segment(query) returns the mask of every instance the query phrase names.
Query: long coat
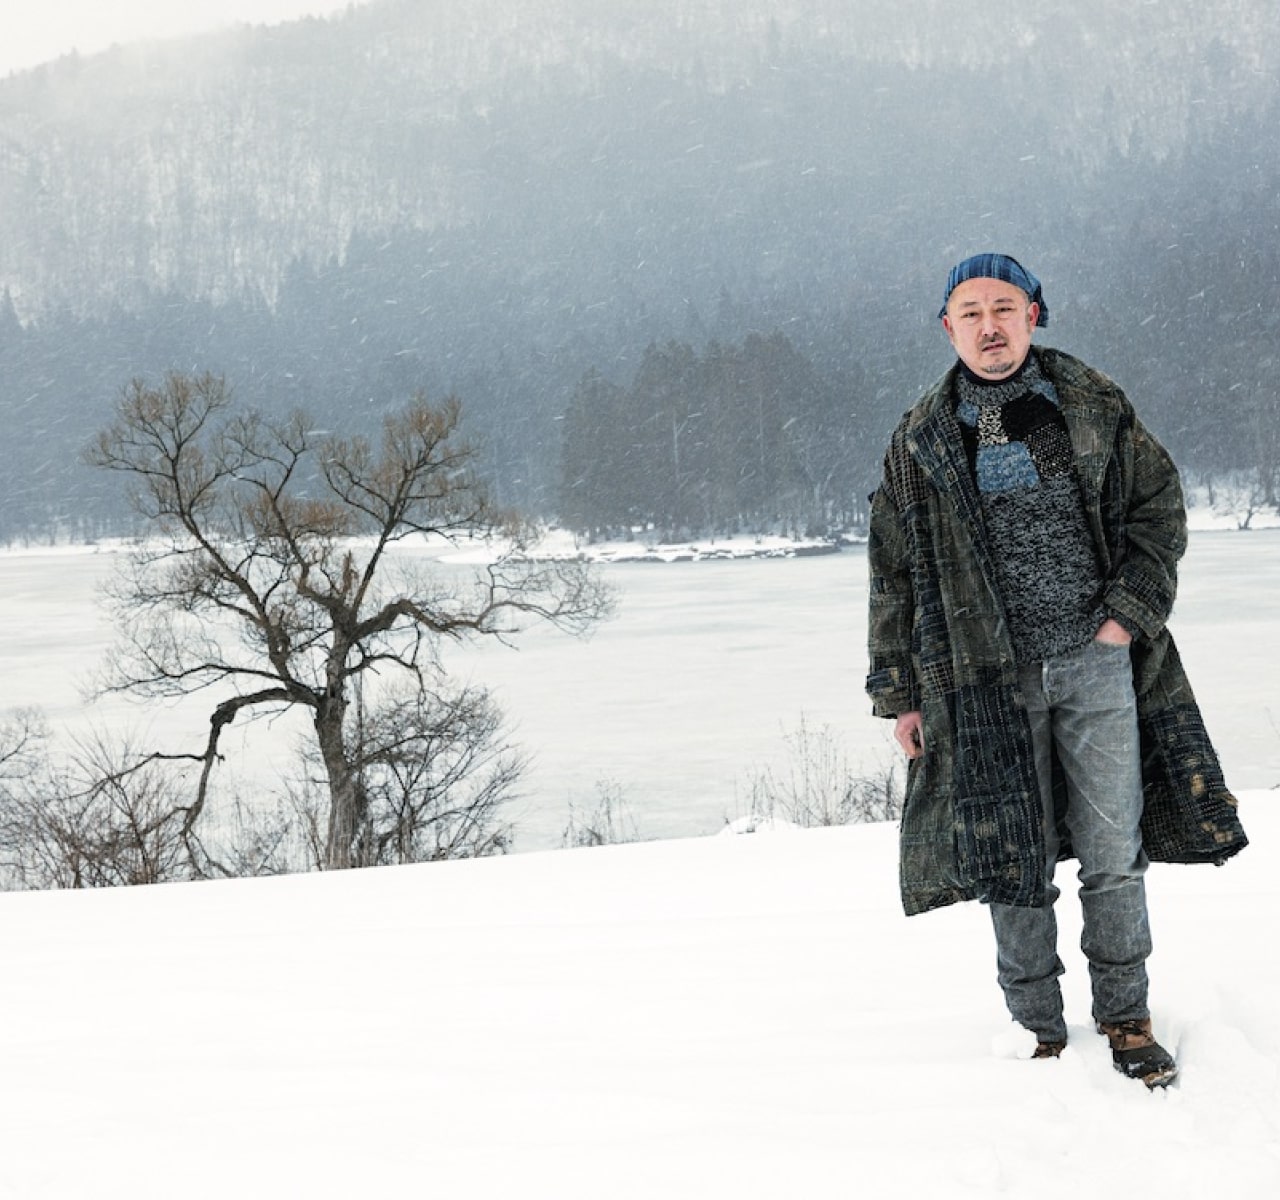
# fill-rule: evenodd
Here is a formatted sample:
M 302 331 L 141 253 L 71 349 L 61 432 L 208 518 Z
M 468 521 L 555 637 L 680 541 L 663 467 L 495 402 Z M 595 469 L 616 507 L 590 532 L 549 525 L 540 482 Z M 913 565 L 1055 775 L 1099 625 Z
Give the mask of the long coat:
M 976 487 L 953 411 L 956 367 L 949 372 L 902 418 L 890 441 L 882 484 L 873 497 L 869 539 L 870 597 L 868 692 L 877 716 L 922 711 L 925 752 L 910 763 L 900 839 L 900 881 L 904 907 L 909 915 L 970 898 L 1033 907 L 1044 903 L 1046 854 L 1041 803 L 1031 748 L 1031 732 Z M 1072 443 L 1077 476 L 1102 570 L 1104 609 L 1137 631 L 1132 648 L 1141 742 L 1144 792 L 1143 842 L 1152 860 L 1221 863 L 1248 843 L 1166 623 L 1175 600 L 1177 563 L 1186 547 L 1185 509 L 1178 474 L 1166 451 L 1143 426 L 1118 385 L 1064 352 L 1035 348 L 1041 368 L 1055 386 Z M 1059 771 L 1054 793 L 1060 819 L 1065 795 Z M 1063 858 L 1071 854 L 1069 835 L 1059 819 Z

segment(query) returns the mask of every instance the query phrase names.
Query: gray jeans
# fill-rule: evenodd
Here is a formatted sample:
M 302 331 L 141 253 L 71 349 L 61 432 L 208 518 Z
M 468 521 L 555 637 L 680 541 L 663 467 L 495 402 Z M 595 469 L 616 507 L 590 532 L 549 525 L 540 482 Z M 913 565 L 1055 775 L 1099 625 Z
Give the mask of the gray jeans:
M 997 944 L 998 978 L 1012 1017 L 1046 1041 L 1067 1039 L 1059 977 L 1064 969 L 1057 951 L 1057 927 L 1053 905 L 1060 892 L 1051 880 L 1059 846 L 1052 809 L 1052 757 L 1055 751 L 1066 776 L 1068 804 L 1065 821 L 1078 859 L 1083 925 L 1081 946 L 1090 968 L 1094 1021 L 1117 1021 L 1148 1016 L 1146 963 L 1151 945 L 1143 876 L 1147 865 L 1139 828 L 1142 806 L 1140 752 L 1129 648 L 1095 642 L 1076 651 L 1021 668 L 1019 680 L 1030 715 L 1036 764 L 1044 806 L 1048 869 L 1045 907 L 1036 909 L 990 904 Z

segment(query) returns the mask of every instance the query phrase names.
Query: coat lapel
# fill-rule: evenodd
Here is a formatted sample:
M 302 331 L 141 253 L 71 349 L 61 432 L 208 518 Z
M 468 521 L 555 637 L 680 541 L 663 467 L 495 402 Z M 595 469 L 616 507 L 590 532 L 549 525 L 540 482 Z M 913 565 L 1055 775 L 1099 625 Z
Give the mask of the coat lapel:
M 954 371 L 949 373 L 935 391 L 925 416 L 907 433 L 908 450 L 936 491 L 950 503 L 960 523 L 971 538 L 978 567 L 993 596 L 1000 596 L 994 556 L 989 544 L 976 483 L 963 447 L 963 442 L 950 400 L 953 388 Z
M 1063 415 L 1068 429 L 1074 453 L 1077 475 L 1087 507 L 1097 506 L 1118 428 L 1118 413 L 1114 405 L 1101 404 L 1098 399 L 1066 381 L 1058 386 Z

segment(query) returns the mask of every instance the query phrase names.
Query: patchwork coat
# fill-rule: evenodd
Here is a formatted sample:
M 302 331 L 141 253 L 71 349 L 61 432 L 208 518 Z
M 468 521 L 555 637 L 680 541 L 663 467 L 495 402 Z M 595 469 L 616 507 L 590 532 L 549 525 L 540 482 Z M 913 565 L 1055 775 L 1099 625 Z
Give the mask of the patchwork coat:
M 876 715 L 891 718 L 917 709 L 923 713 L 924 753 L 910 763 L 900 841 L 900 880 L 904 909 L 910 915 L 969 898 L 1031 907 L 1044 903 L 1045 843 L 1030 729 L 977 492 L 953 409 L 956 365 L 905 415 L 890 440 L 882 483 L 873 497 L 868 548 L 870 581 L 868 692 Z M 1248 843 L 1166 623 L 1174 603 L 1178 562 L 1186 546 L 1185 508 L 1177 470 L 1159 442 L 1144 428 L 1121 389 L 1104 375 L 1061 351 L 1032 348 L 1057 392 L 1071 440 L 1080 488 L 1104 579 L 1103 607 L 1137 632 L 1132 646 L 1144 782 L 1143 841 L 1151 860 L 1222 863 Z M 1069 836 L 1061 820 L 1062 857 L 1071 856 Z M 1054 797 L 1061 814 L 1065 792 L 1059 775 Z

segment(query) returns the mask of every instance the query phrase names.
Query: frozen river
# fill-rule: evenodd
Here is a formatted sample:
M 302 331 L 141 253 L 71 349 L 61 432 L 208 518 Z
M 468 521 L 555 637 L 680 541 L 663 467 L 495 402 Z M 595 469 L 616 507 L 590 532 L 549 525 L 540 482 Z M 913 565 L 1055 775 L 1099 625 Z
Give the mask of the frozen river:
M 591 811 L 602 784 L 621 794 L 644 837 L 710 834 L 746 811 L 751 778 L 761 767 L 787 763 L 785 739 L 804 720 L 811 731 L 831 727 L 854 767 L 875 775 L 894 760 L 886 723 L 870 718 L 864 694 L 866 562 L 862 549 L 825 557 L 613 566 L 604 569 L 620 595 L 617 615 L 584 641 L 544 629 L 526 633 L 515 650 L 495 644 L 449 651 L 451 668 L 493 688 L 507 715 L 513 738 L 531 757 L 516 818 L 519 850 L 558 846 L 572 805 L 581 813 Z M 1280 530 L 1243 533 L 1194 533 L 1181 574 L 1181 594 L 1172 625 L 1233 788 L 1280 787 Z M 109 644 L 111 631 L 95 603 L 96 587 L 111 566 L 112 554 L 12 551 L 0 557 L 0 663 L 6 687 L 5 708 L 39 705 L 58 729 L 127 728 L 145 736 L 200 736 L 210 702 L 171 709 L 146 708 L 115 700 L 87 708 L 78 690 Z M 226 745 L 263 782 L 290 760 L 293 741 L 286 722 L 245 727 Z

